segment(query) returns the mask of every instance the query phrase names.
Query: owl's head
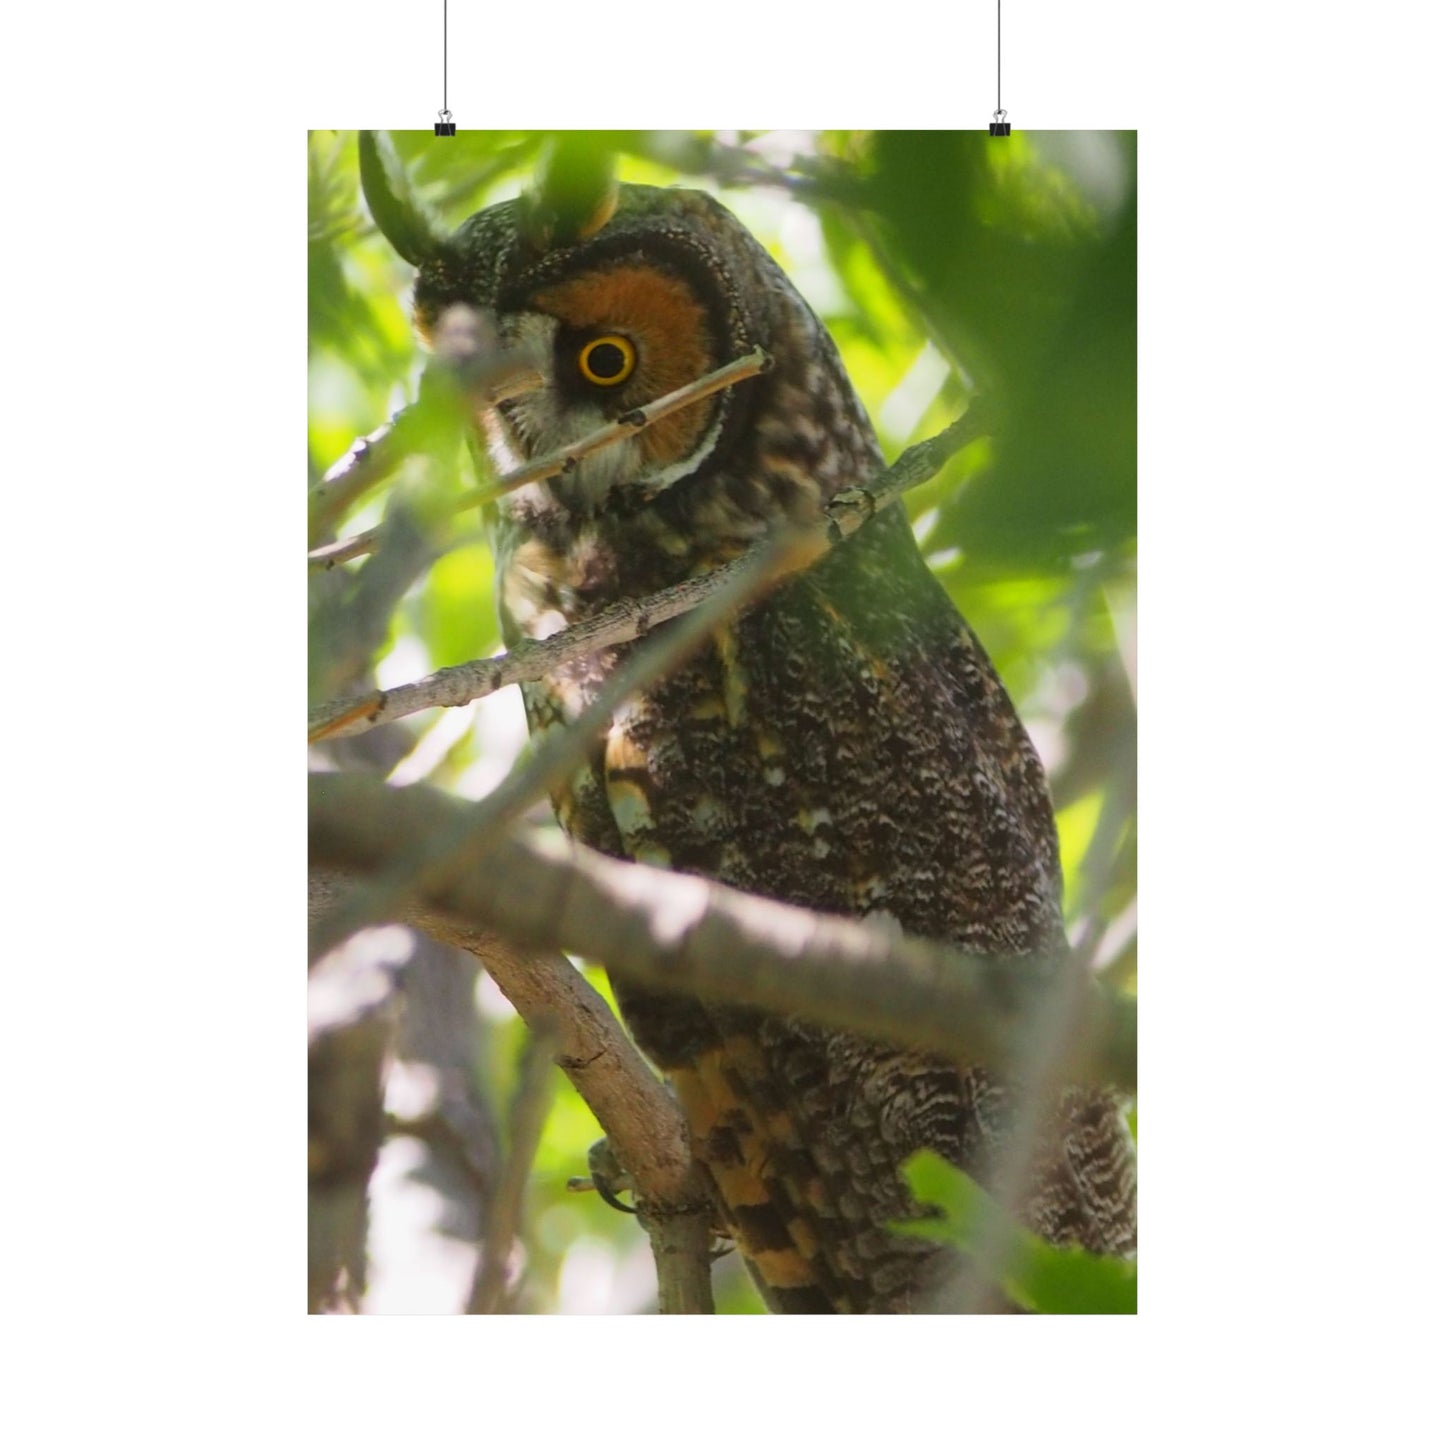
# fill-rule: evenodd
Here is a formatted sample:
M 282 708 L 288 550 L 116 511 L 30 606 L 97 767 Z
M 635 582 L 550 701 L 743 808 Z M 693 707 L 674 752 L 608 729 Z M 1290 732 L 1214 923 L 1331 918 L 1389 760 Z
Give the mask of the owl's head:
M 521 490 L 503 505 L 515 514 L 561 513 L 575 525 L 595 516 L 626 517 L 653 511 L 682 533 L 705 531 L 718 540 L 747 541 L 780 516 L 810 520 L 828 495 L 873 470 L 878 454 L 870 429 L 827 333 L 792 284 L 741 224 L 719 202 L 698 191 L 624 186 L 614 207 L 567 231 L 563 242 L 529 215 L 525 201 L 507 202 L 474 215 L 420 268 L 415 297 L 418 323 L 426 333 L 448 305 L 460 301 L 491 311 L 505 344 L 522 346 L 540 360 L 545 385 L 499 404 L 486 420 L 496 461 L 504 470 L 564 445 L 760 346 L 772 357 L 773 367 L 586 457 L 569 473 Z

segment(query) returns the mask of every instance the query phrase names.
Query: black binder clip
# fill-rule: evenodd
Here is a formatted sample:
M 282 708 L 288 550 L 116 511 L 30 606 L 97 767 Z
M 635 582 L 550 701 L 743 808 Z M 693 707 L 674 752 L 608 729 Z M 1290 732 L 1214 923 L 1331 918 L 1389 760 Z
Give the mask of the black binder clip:
M 451 113 L 449 109 L 444 109 L 438 112 L 440 118 L 434 127 L 434 136 L 456 136 L 456 125 L 451 120 Z
M 993 113 L 993 120 L 989 127 L 989 136 L 1007 136 L 1011 134 L 1011 125 L 1006 121 L 1007 111 L 1000 108 Z

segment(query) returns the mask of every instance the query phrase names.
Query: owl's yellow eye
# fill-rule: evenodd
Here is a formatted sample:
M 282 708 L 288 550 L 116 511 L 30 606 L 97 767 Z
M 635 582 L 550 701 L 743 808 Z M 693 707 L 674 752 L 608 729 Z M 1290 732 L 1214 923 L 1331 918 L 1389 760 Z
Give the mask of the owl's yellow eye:
M 578 357 L 578 367 L 584 379 L 594 385 L 609 387 L 621 384 L 630 377 L 636 367 L 636 352 L 633 344 L 626 336 L 611 334 L 592 339 L 583 346 Z

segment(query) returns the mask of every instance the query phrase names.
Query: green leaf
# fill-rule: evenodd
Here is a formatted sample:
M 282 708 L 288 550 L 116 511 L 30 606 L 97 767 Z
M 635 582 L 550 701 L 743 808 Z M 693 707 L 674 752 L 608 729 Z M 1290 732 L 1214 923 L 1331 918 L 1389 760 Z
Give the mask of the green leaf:
M 544 150 L 532 185 L 524 192 L 526 219 L 524 230 L 541 246 L 570 244 L 598 229 L 616 206 L 616 138 L 604 132 L 576 131 L 556 133 Z
M 1002 1243 L 997 1281 L 1011 1301 L 1032 1312 L 1044 1314 L 1137 1314 L 1137 1266 L 1135 1261 L 1092 1254 L 1078 1247 L 1055 1247 L 1009 1221 L 1001 1220 L 999 1207 L 973 1179 L 931 1151 L 922 1151 L 905 1164 L 903 1174 L 917 1200 L 936 1211 L 933 1217 L 894 1226 L 900 1231 L 941 1242 L 973 1256 L 983 1239 L 998 1230 Z
M 962 547 L 971 558 L 1066 572 L 1074 556 L 1129 547 L 1135 531 L 1135 222 L 1132 138 L 1117 134 L 1104 143 L 1126 179 L 1123 201 L 1097 215 L 1075 184 L 1031 143 L 998 148 L 980 132 L 885 132 L 871 136 L 865 170 L 872 221 L 866 234 L 882 265 L 905 285 L 941 347 L 1003 408 L 994 470 L 957 494 L 940 519 L 939 544 Z

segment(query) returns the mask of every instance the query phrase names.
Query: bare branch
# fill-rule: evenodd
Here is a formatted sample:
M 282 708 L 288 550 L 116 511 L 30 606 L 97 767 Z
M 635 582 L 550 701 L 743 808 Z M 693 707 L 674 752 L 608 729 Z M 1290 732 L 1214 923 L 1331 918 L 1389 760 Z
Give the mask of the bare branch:
M 730 585 L 757 562 L 753 550 L 705 576 L 693 578 L 642 599 L 624 599 L 591 618 L 542 641 L 525 640 L 505 654 L 443 669 L 414 683 L 322 704 L 310 711 L 308 741 L 312 742 L 346 737 L 434 706 L 461 706 L 513 684 L 541 678 L 565 663 L 612 645 L 635 640 L 660 623 L 693 610 Z
M 308 721 L 310 741 L 349 736 L 434 706 L 461 706 L 515 683 L 541 678 L 565 663 L 607 647 L 633 640 L 655 625 L 697 607 L 749 566 L 759 545 L 740 558 L 704 576 L 690 579 L 642 599 L 625 599 L 544 641 L 523 641 L 506 654 L 446 668 L 416 682 L 354 698 L 327 701 L 312 710 Z M 988 433 L 992 419 L 983 400 L 975 398 L 967 412 L 943 432 L 906 450 L 895 463 L 867 485 L 840 492 L 828 505 L 816 538 L 831 546 L 853 534 L 868 519 L 907 490 L 931 479 L 954 453 Z
M 867 521 L 907 491 L 931 479 L 951 457 L 971 442 L 989 434 L 996 422 L 992 405 L 987 398 L 975 397 L 964 414 L 935 436 L 906 449 L 894 463 L 870 483 L 840 491 L 827 503 L 825 528 L 831 545 L 853 534 Z
M 372 528 L 356 535 L 317 547 L 308 552 L 308 567 L 314 571 L 328 571 L 344 562 L 368 555 L 376 548 L 380 529 Z M 394 463 L 386 463 L 388 470 L 394 469 Z
M 422 880 L 419 894 L 434 907 L 482 922 L 524 947 L 565 950 L 596 958 L 635 982 L 759 1007 L 1016 1074 L 1029 1049 L 1036 1005 L 1057 979 L 1061 961 L 1053 955 L 981 956 L 919 939 L 897 938 L 856 920 L 818 914 L 744 893 L 704 879 L 603 857 L 575 844 L 514 835 L 494 840 L 485 865 Z M 324 773 L 311 779 L 311 842 L 315 858 L 367 874 L 384 872 L 456 829 L 470 815 L 467 806 L 423 786 L 395 790 L 367 777 Z M 1090 982 L 1058 1063 L 1061 1078 L 1134 1087 L 1137 1012 L 1133 1000 L 1104 991 Z

